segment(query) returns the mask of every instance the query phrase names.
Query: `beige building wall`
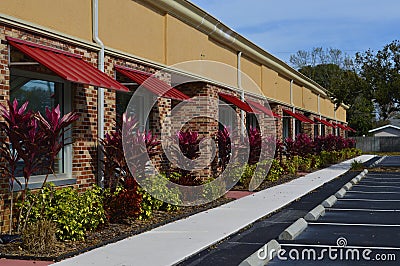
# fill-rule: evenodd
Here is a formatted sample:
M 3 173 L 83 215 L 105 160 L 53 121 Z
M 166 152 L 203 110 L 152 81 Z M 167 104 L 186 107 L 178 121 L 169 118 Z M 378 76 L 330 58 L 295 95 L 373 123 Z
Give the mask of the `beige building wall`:
M 104 0 L 99 0 L 99 35 L 105 46 L 157 62 L 164 63 L 165 59 L 164 48 L 165 44 L 164 15 L 142 5 L 130 0 L 120 0 L 116 1 Z M 80 1 L 83 2 L 92 2 L 90 1 Z M 92 28 L 90 24 L 89 29 Z
M 39 0 L 0 0 L 0 13 L 22 20 L 32 23 L 54 30 L 79 38 L 89 41 L 92 41 L 92 14 L 91 1 L 73 0 Z
M 197 68 L 193 68 L 194 64 L 177 65 L 178 67 L 189 72 L 204 76 L 225 84 L 236 87 L 237 85 L 237 75 L 236 71 L 237 63 L 237 56 L 235 52 L 227 48 L 215 41 L 210 39 L 207 35 L 193 29 L 192 27 L 169 15 L 166 15 L 166 59 L 165 61 L 167 65 L 175 65 L 183 62 L 197 60 L 203 60 L 216 61 L 228 65 L 225 67 L 217 67 L 207 63 L 207 67 Z
M 262 91 L 265 96 L 271 99 L 290 104 L 290 80 L 280 75 L 275 71 L 266 66 L 262 66 Z
M 106 47 L 164 65 L 171 65 L 192 60 L 208 60 L 220 62 L 229 65 L 233 70 L 221 74 L 221 70 L 209 67 L 189 71 L 237 88 L 237 75 L 235 71 L 237 64 L 237 51 L 232 50 L 217 40 L 211 39 L 204 33 L 170 15 L 159 11 L 139 1 L 125 0 L 112 1 L 108 0 L 99 0 L 99 35 Z M 0 13 L 62 33 L 92 43 L 92 0 L 42 0 L 38 1 L 30 0 L 1 0 L 0 5 Z M 250 78 L 242 77 L 242 87 L 250 92 L 259 93 L 258 88 L 261 88 L 262 94 L 283 103 L 290 104 L 290 79 L 281 75 L 267 66 L 262 65 L 248 58 L 244 53 L 241 60 L 241 70 Z M 293 99 L 295 106 L 317 113 L 317 97 L 310 89 L 294 83 L 293 88 Z M 323 116 L 334 117 L 333 104 L 327 99 L 321 98 L 321 112 Z M 339 120 L 345 121 L 346 111 L 340 107 L 336 115 Z
M 304 108 L 313 112 L 316 114 L 318 114 L 318 95 L 312 92 L 308 89 L 304 87 L 302 87 L 303 97 L 303 101 L 302 108 Z
M 328 118 L 334 119 L 334 106 L 332 102 L 329 99 L 321 97 L 320 102 L 321 115 L 325 117 L 330 117 Z
M 346 109 L 342 106 L 340 106 L 336 111 L 336 117 L 338 121 L 340 121 L 345 122 L 346 120 Z
M 301 86 L 294 82 L 293 81 L 292 86 L 293 100 L 293 104 L 298 107 L 303 107 L 303 90 Z
M 250 59 L 245 56 L 241 56 L 241 71 L 245 73 L 248 77 L 246 79 L 246 77 L 242 79 L 242 87 L 246 90 L 259 94 L 261 93 L 262 76 L 262 72 L 261 65 Z

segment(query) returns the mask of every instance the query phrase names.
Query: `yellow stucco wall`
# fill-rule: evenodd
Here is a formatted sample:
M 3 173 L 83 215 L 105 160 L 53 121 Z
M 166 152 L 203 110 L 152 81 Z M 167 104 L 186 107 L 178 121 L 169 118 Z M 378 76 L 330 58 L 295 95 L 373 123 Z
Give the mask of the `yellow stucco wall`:
M 108 0 L 99 0 L 99 36 L 107 47 L 117 50 L 155 62 L 167 65 L 172 65 L 186 61 L 195 60 L 208 60 L 220 62 L 232 67 L 231 71 L 221 73 L 220 68 L 206 67 L 191 71 L 222 83 L 235 87 L 237 86 L 237 75 L 235 69 L 237 65 L 237 52 L 216 40 L 210 38 L 205 34 L 171 15 L 162 13 L 139 1 L 125 0 L 112 1 Z M 92 1 L 72 0 L 0 0 L 0 13 L 59 32 L 81 39 L 92 42 Z M 244 74 L 242 78 L 242 87 L 250 92 L 259 93 L 258 87 L 262 89 L 262 94 L 270 98 L 290 105 L 290 80 L 268 67 L 248 58 L 246 54 L 242 54 L 241 67 Z M 293 83 L 293 101 L 296 107 L 300 107 L 315 113 L 318 113 L 317 95 L 301 85 Z M 334 117 L 333 104 L 327 99 L 321 98 L 321 112 L 323 116 Z M 338 120 L 345 120 L 346 112 L 341 106 L 336 113 Z
M 226 71 L 225 70 L 217 67 L 213 67 L 211 63 L 205 67 L 192 69 L 190 65 L 179 66 L 185 70 L 208 77 L 217 81 L 233 86 L 237 87 L 237 75 L 235 69 L 237 65 L 237 57 L 236 53 L 213 40 L 208 38 L 208 36 L 196 30 L 179 20 L 169 15 L 166 15 L 166 65 L 173 65 L 188 61 L 197 60 L 205 60 L 216 61 L 228 65 L 232 68 Z
M 130 0 L 117 0 L 119 1 L 99 0 L 99 34 L 101 39 L 106 46 L 158 62 L 164 63 L 164 48 L 165 44 L 164 25 L 164 15 L 156 12 L 151 9 Z
M 0 13 L 49 28 L 70 35 L 86 40 L 91 41 L 92 39 L 92 31 L 91 24 L 92 16 L 91 1 L 73 0 L 39 0 L 0 0 Z
M 294 82 L 293 81 L 292 87 L 293 99 L 293 103 L 294 105 L 299 107 L 303 107 L 303 91 L 302 87 Z
M 243 88 L 249 88 L 249 90 L 255 92 L 250 88 L 254 87 L 254 83 L 255 83 L 261 91 L 261 76 L 262 74 L 261 65 L 245 56 L 241 56 L 241 69 L 250 79 L 243 79 L 242 82 Z
M 336 116 L 338 121 L 344 121 L 342 122 L 346 121 L 346 109 L 345 111 L 344 107 L 340 106 L 337 110 L 336 112 Z
M 321 115 L 325 117 L 334 118 L 334 106 L 332 102 L 330 102 L 330 100 L 326 98 L 321 97 L 320 101 Z
M 290 103 L 290 80 L 280 75 L 275 71 L 266 66 L 262 65 L 262 91 L 265 96 L 269 98 L 277 100 L 283 102 Z
M 312 92 L 308 89 L 302 86 L 303 98 L 302 108 L 304 108 L 313 112 L 316 114 L 318 114 L 318 95 Z

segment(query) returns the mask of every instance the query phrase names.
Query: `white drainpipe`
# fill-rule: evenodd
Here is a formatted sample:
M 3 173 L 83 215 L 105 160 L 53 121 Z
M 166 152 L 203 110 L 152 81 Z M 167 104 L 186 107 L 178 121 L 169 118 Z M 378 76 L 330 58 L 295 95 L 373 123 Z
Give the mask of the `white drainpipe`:
M 244 101 L 245 101 L 244 92 L 244 88 L 243 90 L 242 85 L 241 66 L 241 59 L 242 53 L 240 50 L 237 55 L 237 83 L 238 89 L 241 89 L 241 100 Z M 244 121 L 245 117 L 245 113 L 242 109 L 241 112 L 241 136 L 244 136 L 245 134 L 245 126 Z
M 322 118 L 320 110 L 320 94 L 318 94 L 317 103 L 317 105 L 319 117 L 321 120 Z M 318 134 L 321 135 L 322 135 L 322 126 L 320 122 L 318 125 Z
M 92 0 L 92 17 L 93 35 L 93 39 L 101 48 L 98 54 L 98 69 L 104 73 L 104 57 L 105 51 L 103 42 L 100 39 L 98 33 L 98 25 L 99 27 L 98 16 L 99 11 L 98 8 L 98 0 Z M 104 88 L 98 88 L 98 97 L 97 101 L 98 113 L 98 138 L 104 139 Z M 103 187 L 104 177 L 102 171 L 101 172 L 102 167 L 102 163 L 101 159 L 103 156 L 103 154 L 99 148 L 98 155 L 98 181 L 100 186 Z
M 293 102 L 294 102 L 293 99 L 293 80 L 290 80 L 290 103 L 292 106 L 292 112 L 295 113 L 295 108 Z M 295 131 L 296 133 L 295 128 L 296 122 L 294 117 L 291 118 L 292 124 L 292 138 L 294 141 L 295 137 Z

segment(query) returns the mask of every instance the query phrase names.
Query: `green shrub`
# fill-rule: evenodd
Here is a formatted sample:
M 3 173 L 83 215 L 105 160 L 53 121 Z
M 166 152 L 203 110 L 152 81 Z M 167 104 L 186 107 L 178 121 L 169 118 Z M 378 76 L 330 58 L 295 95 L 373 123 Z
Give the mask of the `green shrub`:
M 279 160 L 274 159 L 272 162 L 270 169 L 270 170 L 267 176 L 267 180 L 272 181 L 276 181 L 283 175 L 285 170 L 284 169 L 280 164 Z
M 22 208 L 22 218 L 21 222 L 31 225 L 43 219 L 51 221 L 56 224 L 56 237 L 61 240 L 78 240 L 84 238 L 86 231 L 91 231 L 95 229 L 101 224 L 105 222 L 105 214 L 103 206 L 103 198 L 101 189 L 96 186 L 80 194 L 78 193 L 77 189 L 70 187 L 55 189 L 53 184 L 49 183 L 42 189 L 35 193 L 28 192 L 23 207 L 20 202 L 20 208 Z
M 139 188 L 139 192 L 143 198 L 141 204 L 141 212 L 138 218 L 141 219 L 147 219 L 151 217 L 153 211 L 158 210 L 169 211 L 173 211 L 178 209 L 178 205 L 181 201 L 181 196 L 179 190 L 172 190 L 167 187 L 168 183 L 168 180 L 163 173 L 162 175 L 157 178 L 150 177 L 145 180 L 146 186 L 147 191 L 142 188 Z M 168 201 L 174 203 L 174 204 L 167 203 L 159 200 L 153 197 L 150 193 L 155 192 L 161 195 L 168 197 Z M 175 178 L 177 179 L 181 178 L 179 173 L 171 173 L 171 179 Z
M 351 166 L 351 170 L 362 170 L 364 167 L 363 163 L 360 161 L 354 160 L 353 162 L 352 160 Z

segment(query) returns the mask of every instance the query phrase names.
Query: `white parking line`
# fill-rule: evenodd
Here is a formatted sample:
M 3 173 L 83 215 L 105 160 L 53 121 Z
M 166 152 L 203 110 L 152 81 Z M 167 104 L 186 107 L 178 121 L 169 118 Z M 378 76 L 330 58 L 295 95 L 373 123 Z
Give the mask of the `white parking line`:
M 280 243 L 281 246 L 288 247 L 292 246 L 295 247 L 308 247 L 323 248 L 327 248 L 332 247 L 336 248 L 339 246 L 335 245 L 329 245 L 311 244 L 298 244 L 292 243 L 294 244 L 286 243 Z M 352 249 L 350 248 L 357 249 L 372 249 L 391 250 L 400 250 L 400 247 L 379 247 L 371 246 L 373 247 L 367 246 L 347 246 L 344 248 Z
M 329 211 L 357 211 L 374 212 L 400 212 L 400 210 L 396 209 L 380 210 L 382 209 L 368 209 L 350 208 L 332 208 L 327 208 L 324 210 Z
M 400 186 L 387 186 L 371 185 L 362 185 L 356 184 L 358 185 L 354 185 L 354 187 L 367 187 L 382 188 L 399 188 L 400 190 Z
M 363 191 L 354 190 L 350 190 L 346 192 L 349 193 L 356 193 L 371 194 L 400 194 L 400 192 L 379 192 Z
M 374 181 L 367 180 L 363 180 L 359 183 L 366 184 L 388 184 L 386 183 L 395 184 L 400 184 L 400 181 Z
M 371 224 L 353 223 L 332 223 L 326 222 L 316 223 L 308 222 L 308 225 L 328 225 L 345 226 L 358 226 L 375 227 L 400 227 L 400 225 L 396 225 L 382 224 Z
M 338 201 L 359 201 L 376 202 L 396 202 L 400 201 L 400 200 L 384 199 L 350 199 L 340 198 L 342 199 L 338 199 Z

